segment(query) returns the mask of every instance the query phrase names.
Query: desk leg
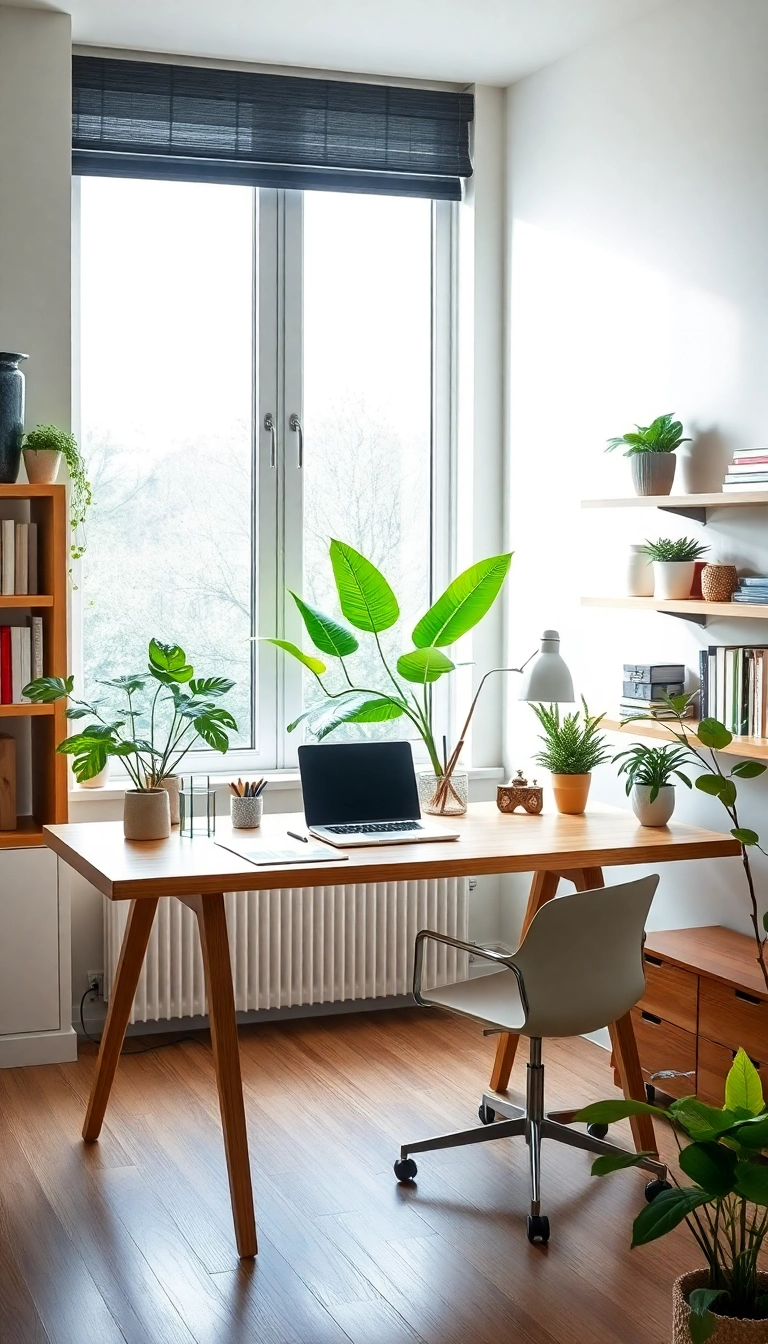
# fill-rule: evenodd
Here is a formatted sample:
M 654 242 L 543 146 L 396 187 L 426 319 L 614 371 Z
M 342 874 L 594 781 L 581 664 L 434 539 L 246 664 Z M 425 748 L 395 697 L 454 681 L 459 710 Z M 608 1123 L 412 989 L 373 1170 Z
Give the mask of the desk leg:
M 186 898 L 184 902 L 196 913 L 201 939 L 212 1044 L 238 1253 L 242 1259 L 257 1255 L 257 1242 L 236 1020 L 229 944 L 223 894 Z
M 499 1038 L 490 1083 L 491 1090 L 502 1092 L 507 1089 L 520 1036 L 508 1033 L 502 1033 Z M 533 877 L 520 937 L 521 942 L 532 920 L 540 907 L 555 896 L 559 880 L 558 874 L 546 872 L 536 872 Z
M 132 900 L 112 990 L 93 1083 L 83 1130 L 83 1137 L 87 1142 L 95 1141 L 99 1136 L 122 1046 L 158 903 L 157 897 Z

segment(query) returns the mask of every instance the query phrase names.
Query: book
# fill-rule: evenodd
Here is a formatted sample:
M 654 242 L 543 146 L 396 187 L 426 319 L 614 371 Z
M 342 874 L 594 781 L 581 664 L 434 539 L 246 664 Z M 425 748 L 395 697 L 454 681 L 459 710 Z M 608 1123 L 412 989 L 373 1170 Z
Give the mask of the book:
M 29 703 L 28 697 L 23 694 L 23 690 L 31 680 L 31 631 L 30 626 L 20 627 L 21 633 L 20 643 L 21 647 L 20 660 L 20 693 L 19 698 L 21 703 Z
M 742 576 L 740 579 L 740 586 L 745 587 L 753 587 L 764 586 L 768 591 L 768 576 Z
M 16 798 L 16 739 L 3 733 L 0 737 L 0 831 L 16 830 L 17 825 Z
M 677 683 L 684 683 L 685 671 L 684 665 L 642 665 L 624 664 L 623 668 L 625 681 L 656 684 Z
M 31 680 L 44 676 L 43 668 L 44 664 L 43 657 L 43 621 L 41 616 L 31 616 L 30 620 L 31 638 Z
M 768 448 L 758 448 L 741 449 L 735 450 L 733 461 L 762 459 L 763 458 L 768 462 Z
M 732 596 L 732 601 L 737 602 L 761 605 L 768 604 L 768 591 L 754 590 L 737 590 Z
M 726 479 L 723 485 L 723 491 L 728 492 L 735 492 L 740 491 L 744 492 L 754 490 L 757 485 L 768 483 L 768 474 L 765 474 L 758 478 L 750 478 L 747 482 L 743 477 L 737 482 Z
M 0 703 L 7 704 L 12 703 L 12 668 L 11 645 L 11 627 L 3 624 L 0 628 Z
M 759 484 L 763 483 L 768 480 L 768 470 L 762 469 L 758 471 L 753 470 L 741 475 L 729 472 L 725 477 L 724 484 L 744 484 L 748 483 Z
M 28 523 L 20 522 L 15 524 L 15 594 L 24 595 L 28 593 Z
M 683 683 L 644 683 L 628 681 L 623 681 L 623 698 L 628 699 L 635 699 L 640 702 L 660 700 L 663 694 L 673 696 L 682 694 L 684 689 Z
M 768 470 L 768 456 L 763 459 L 754 459 L 743 461 L 734 460 L 729 466 L 727 470 L 727 477 L 744 474 L 761 473 Z
M 36 523 L 28 523 L 28 580 L 27 593 L 34 595 L 38 594 L 38 539 Z
M 2 519 L 0 526 L 0 563 L 1 567 L 0 586 L 3 595 L 13 595 L 15 591 L 15 525 L 12 519 Z
M 634 700 L 620 700 L 619 707 L 622 718 L 641 712 L 655 719 L 675 719 L 677 715 L 662 702 L 655 701 L 649 702 L 638 702 Z M 693 717 L 694 711 L 690 704 L 682 713 L 683 718 Z
M 21 644 L 22 626 L 11 626 L 11 703 L 16 704 L 21 703 L 22 673 L 22 665 Z

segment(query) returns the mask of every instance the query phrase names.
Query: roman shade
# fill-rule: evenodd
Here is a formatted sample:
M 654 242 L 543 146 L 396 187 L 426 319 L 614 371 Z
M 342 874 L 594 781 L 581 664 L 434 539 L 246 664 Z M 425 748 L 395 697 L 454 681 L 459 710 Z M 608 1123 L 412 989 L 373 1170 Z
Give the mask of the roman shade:
M 167 178 L 288 188 L 369 192 L 460 200 L 463 179 L 472 174 L 468 135 L 475 104 L 470 94 L 172 64 L 75 55 L 73 59 L 73 170 L 76 174 Z

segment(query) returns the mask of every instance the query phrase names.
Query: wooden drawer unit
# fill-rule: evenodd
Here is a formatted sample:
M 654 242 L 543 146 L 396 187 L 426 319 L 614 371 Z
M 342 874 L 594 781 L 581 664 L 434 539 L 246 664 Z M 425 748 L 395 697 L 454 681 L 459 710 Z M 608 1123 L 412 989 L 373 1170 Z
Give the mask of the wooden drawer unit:
M 646 990 L 640 1002 L 639 1007 L 671 1024 L 693 1034 L 697 1031 L 698 976 L 692 972 L 681 968 L 647 949 L 644 954 L 644 966 L 646 978 Z
M 664 1020 L 658 1016 L 638 1007 L 632 1011 L 633 1023 L 644 1080 L 668 1095 L 676 1097 L 690 1095 L 696 1091 L 697 1045 L 695 1032 L 685 1030 Z M 667 1071 L 686 1076 L 664 1077 L 657 1076 Z
M 698 1083 L 697 1094 L 700 1099 L 710 1105 L 722 1107 L 724 1103 L 725 1079 L 733 1061 L 735 1051 L 701 1037 L 698 1048 Z M 757 1067 L 763 1081 L 764 1095 L 768 1096 L 768 1064 L 753 1060 Z
M 740 987 L 702 978 L 700 989 L 699 1016 L 699 1036 L 735 1051 L 740 1045 L 753 1060 L 768 1061 L 768 1001 Z

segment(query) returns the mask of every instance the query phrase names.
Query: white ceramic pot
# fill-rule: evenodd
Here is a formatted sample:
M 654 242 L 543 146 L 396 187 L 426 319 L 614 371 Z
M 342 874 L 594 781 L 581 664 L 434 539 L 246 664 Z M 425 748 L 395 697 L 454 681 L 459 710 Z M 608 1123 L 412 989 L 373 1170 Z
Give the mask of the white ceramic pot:
M 49 484 L 56 482 L 62 455 L 60 451 L 45 449 L 37 450 L 25 447 L 23 451 L 24 462 L 28 480 L 32 484 Z
M 695 561 L 653 561 L 654 579 L 654 596 L 659 599 L 685 599 L 690 596 L 694 575 Z
M 649 827 L 658 827 L 666 825 L 673 813 L 675 805 L 675 787 L 669 784 L 661 786 L 658 794 L 654 801 L 650 802 L 651 786 L 635 784 L 632 790 L 631 797 L 631 804 L 634 812 L 641 825 Z
M 126 839 L 140 841 L 163 839 L 169 837 L 171 832 L 169 797 L 168 792 L 163 788 L 143 790 L 126 790 L 124 800 L 124 834 Z
M 629 546 L 625 581 L 627 596 L 649 597 L 654 595 L 654 574 L 652 562 L 640 544 Z
M 91 779 L 79 781 L 80 787 L 92 789 L 99 788 L 106 786 L 109 780 L 110 772 L 110 762 L 108 758 L 107 762 L 101 771 Z

